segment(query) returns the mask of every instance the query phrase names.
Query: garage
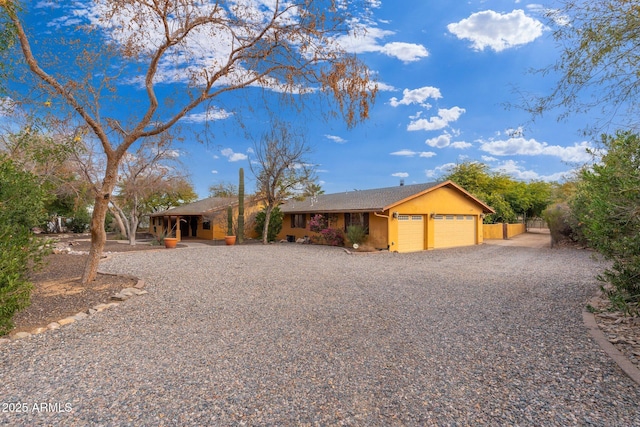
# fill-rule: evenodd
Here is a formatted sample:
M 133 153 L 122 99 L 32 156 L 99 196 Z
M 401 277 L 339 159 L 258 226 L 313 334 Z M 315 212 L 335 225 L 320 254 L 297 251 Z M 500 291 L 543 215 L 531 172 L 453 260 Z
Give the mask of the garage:
M 434 248 L 442 248 L 473 245 L 476 245 L 476 217 L 472 215 L 435 215 L 434 220 Z
M 425 249 L 425 240 L 424 236 L 425 230 L 424 219 L 424 215 L 398 215 L 398 252 L 404 252 L 421 251 Z

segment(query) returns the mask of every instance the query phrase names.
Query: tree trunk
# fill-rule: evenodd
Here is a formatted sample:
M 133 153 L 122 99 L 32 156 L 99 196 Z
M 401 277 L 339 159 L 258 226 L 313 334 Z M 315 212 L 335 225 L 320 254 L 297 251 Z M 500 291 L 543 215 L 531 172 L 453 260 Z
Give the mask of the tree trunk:
M 129 222 L 130 223 L 129 240 L 129 245 L 134 246 L 136 245 L 136 233 L 138 226 L 139 220 L 136 214 L 132 211 Z
M 271 214 L 273 208 L 272 206 L 268 204 L 265 211 L 265 219 L 262 238 L 263 244 L 268 244 L 268 233 Z
M 113 215 L 122 236 L 128 237 L 128 232 L 123 221 L 119 211 L 112 203 L 113 207 L 109 209 Z
M 86 285 L 93 281 L 96 277 L 100 259 L 106 242 L 106 234 L 104 224 L 109 201 L 109 195 L 98 194 L 95 199 L 95 203 L 90 226 L 91 242 L 91 246 L 88 259 L 82 277 L 82 284 Z
M 87 262 L 85 266 L 82 278 L 82 284 L 87 285 L 91 283 L 96 277 L 99 264 L 106 241 L 105 220 L 113 190 L 115 186 L 120 158 L 113 156 L 108 156 L 104 179 L 101 187 L 96 193 L 95 202 L 90 225 L 91 245 Z

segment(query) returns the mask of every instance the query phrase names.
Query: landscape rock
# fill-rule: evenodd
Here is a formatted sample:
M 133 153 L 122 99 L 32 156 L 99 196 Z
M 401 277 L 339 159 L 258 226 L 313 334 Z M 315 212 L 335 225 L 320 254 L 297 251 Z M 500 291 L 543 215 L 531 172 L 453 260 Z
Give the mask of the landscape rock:
M 61 326 L 67 325 L 75 322 L 77 320 L 73 317 L 68 317 L 58 321 L 58 324 Z
M 76 320 L 82 320 L 87 318 L 88 316 L 88 314 L 84 312 L 80 312 L 73 316 Z
M 26 332 L 19 332 L 14 335 L 14 339 L 20 339 L 29 337 L 33 334 Z
M 47 325 L 47 329 L 52 330 L 54 330 L 60 328 L 61 325 L 57 322 L 52 322 Z

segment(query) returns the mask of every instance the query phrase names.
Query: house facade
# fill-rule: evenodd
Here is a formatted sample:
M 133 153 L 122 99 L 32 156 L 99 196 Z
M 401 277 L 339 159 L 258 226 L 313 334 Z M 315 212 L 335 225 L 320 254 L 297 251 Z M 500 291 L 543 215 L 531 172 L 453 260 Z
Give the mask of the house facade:
M 156 237 L 176 237 L 179 241 L 184 239 L 193 238 L 212 240 L 222 240 L 227 233 L 227 208 L 231 205 L 234 219 L 234 235 L 237 221 L 238 209 L 238 197 L 211 197 L 163 211 L 151 214 L 150 219 L 149 231 Z M 248 196 L 245 200 L 245 236 L 256 238 L 251 222 L 247 220 L 254 216 L 263 206 L 262 200 Z
M 307 237 L 314 234 L 309 229 L 309 220 L 320 213 L 328 223 L 328 227 L 345 231 L 349 225 L 360 225 L 368 230 L 367 245 L 379 249 L 386 249 L 396 252 L 408 252 L 460 246 L 474 245 L 483 243 L 483 219 L 486 214 L 495 213 L 491 208 L 451 181 L 446 182 L 407 185 L 385 188 L 321 195 L 301 201 L 290 201 L 280 207 L 284 214 L 283 227 L 278 237 L 282 239 L 297 239 Z

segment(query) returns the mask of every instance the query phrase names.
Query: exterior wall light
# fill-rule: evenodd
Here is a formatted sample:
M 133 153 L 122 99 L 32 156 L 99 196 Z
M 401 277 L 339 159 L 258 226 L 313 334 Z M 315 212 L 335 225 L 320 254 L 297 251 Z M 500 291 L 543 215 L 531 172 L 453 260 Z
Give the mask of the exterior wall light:
M 392 215 L 394 219 L 397 219 L 399 214 L 398 213 L 397 211 L 394 211 Z

